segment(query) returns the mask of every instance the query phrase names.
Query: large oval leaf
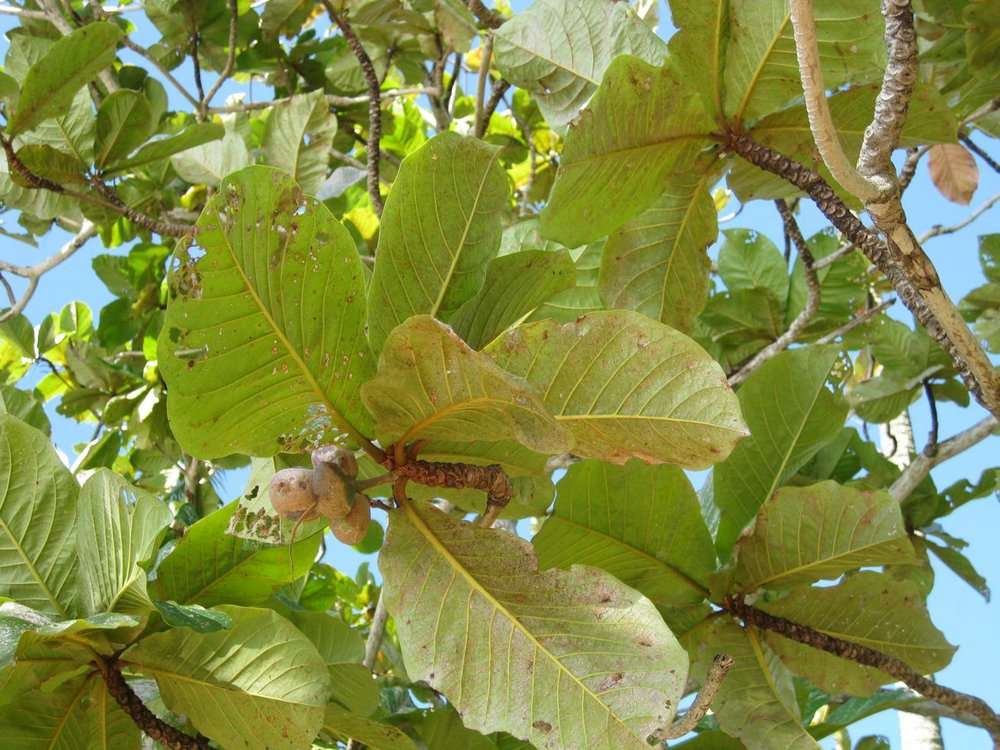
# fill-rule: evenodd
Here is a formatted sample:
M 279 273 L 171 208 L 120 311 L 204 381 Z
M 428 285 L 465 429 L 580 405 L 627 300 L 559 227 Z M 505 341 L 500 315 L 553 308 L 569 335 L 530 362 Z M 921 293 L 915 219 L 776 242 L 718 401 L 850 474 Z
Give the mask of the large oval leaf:
M 45 435 L 10 415 L 2 414 L 0 418 L 0 571 L 0 597 L 10 597 L 24 605 L 48 614 L 65 617 L 74 611 L 78 585 L 76 579 L 78 563 L 74 547 L 76 510 L 79 488 L 74 478 L 61 461 Z
M 385 579 L 383 594 L 397 627 L 408 674 L 441 690 L 460 713 L 466 726 L 481 732 L 502 730 L 552 750 L 591 748 L 641 750 L 647 748 L 646 737 L 672 720 L 687 677 L 687 656 L 650 602 L 603 571 L 586 567 L 539 572 L 531 546 L 513 536 L 453 520 L 432 507 L 411 501 L 404 510 L 392 514 L 387 541 L 379 560 Z
M 121 30 L 111 22 L 95 22 L 75 30 L 57 41 L 26 73 L 16 107 L 8 127 L 11 136 L 30 129 L 49 117 L 64 114 L 80 88 L 114 61 L 116 44 L 122 35 Z
M 553 454 L 569 449 L 569 437 L 565 429 L 559 426 L 533 391 L 527 384 L 502 369 L 488 356 L 474 351 L 448 327 L 428 316 L 414 316 L 395 329 L 386 341 L 379 363 L 378 375 L 362 388 L 364 403 L 376 418 L 376 435 L 385 446 L 397 442 L 432 441 L 424 447 L 427 452 L 435 452 L 435 442 L 475 442 L 487 437 L 492 441 L 514 440 L 534 451 Z
M 494 49 L 496 66 L 511 83 L 532 93 L 549 126 L 554 127 L 566 125 L 586 103 L 597 87 L 608 65 L 619 55 L 628 53 L 655 65 L 661 64 L 666 54 L 666 45 L 629 5 L 601 0 L 537 0 L 528 10 L 517 14 L 496 31 Z
M 572 247 L 601 238 L 652 204 L 662 193 L 669 176 L 691 173 L 700 152 L 710 145 L 711 123 L 705 116 L 700 99 L 689 91 L 669 65 L 659 69 L 632 56 L 619 56 L 610 66 L 591 104 L 570 127 L 550 201 L 541 215 L 543 235 Z
M 559 483 L 555 509 L 533 541 L 542 568 L 567 567 L 572 564 L 584 564 L 602 568 L 648 597 L 663 611 L 700 602 L 708 596 L 707 578 L 714 571 L 716 560 L 714 546 L 704 522 L 694 490 L 681 469 L 671 466 L 649 466 L 634 460 L 620 467 L 597 461 L 585 461 L 573 465 Z
M 839 485 L 831 480 L 804 487 L 789 487 L 779 490 L 760 510 L 752 533 L 740 539 L 737 545 L 734 584 L 737 590 L 749 592 L 761 587 L 782 588 L 823 579 L 834 579 L 848 571 L 860 567 L 912 561 L 914 553 L 908 537 L 898 503 L 885 491 L 865 491 Z
M 502 213 L 507 207 L 508 179 L 498 160 L 501 149 L 449 132 L 438 135 L 404 160 L 385 206 L 381 224 L 376 262 L 368 294 L 369 333 L 374 351 L 379 352 L 392 329 L 412 315 L 425 313 L 446 321 L 463 303 L 474 297 L 482 285 L 485 266 L 500 247 Z
M 153 607 L 146 590 L 146 569 L 142 566 L 155 556 L 162 535 L 172 518 L 169 506 L 148 493 L 133 487 L 123 478 L 107 469 L 100 469 L 86 481 L 80 493 L 77 511 L 76 534 L 76 552 L 81 564 L 81 604 L 86 612 L 115 611 L 142 614 Z
M 541 321 L 511 330 L 487 349 L 503 368 L 522 377 L 543 393 L 543 403 L 575 437 L 574 452 L 581 456 L 622 463 L 633 457 L 652 463 L 673 463 L 690 468 L 704 468 L 725 458 L 746 433 L 735 394 L 730 390 L 720 366 L 696 343 L 676 330 L 628 310 L 591 313 L 563 326 L 553 321 Z
M 306 637 L 273 610 L 225 606 L 219 608 L 232 618 L 232 628 L 204 634 L 182 627 L 148 636 L 123 654 L 121 663 L 156 679 L 165 704 L 174 712 L 185 714 L 199 731 L 225 748 L 266 748 L 294 750 L 309 746 L 322 726 L 324 710 L 330 692 L 326 664 Z
M 172 274 L 172 297 L 159 341 L 160 367 L 169 386 L 168 412 L 172 429 L 185 450 L 199 457 L 214 458 L 234 453 L 268 456 L 337 429 L 357 437 L 368 430 L 368 418 L 358 398 L 358 388 L 375 369 L 364 336 L 364 286 L 361 260 L 347 231 L 319 201 L 306 197 L 291 178 L 276 170 L 258 165 L 228 176 L 199 219 L 198 245 L 206 251 L 204 257 L 194 261 L 190 250 L 181 253 L 181 267 Z
M 600 291 L 609 308 L 632 309 L 688 333 L 706 301 L 709 289 L 709 272 L 711 264 L 706 251 L 715 240 L 718 232 L 716 208 L 708 190 L 713 175 L 707 174 L 700 177 L 673 180 L 665 193 L 649 208 L 610 236 L 604 249 L 600 274 Z

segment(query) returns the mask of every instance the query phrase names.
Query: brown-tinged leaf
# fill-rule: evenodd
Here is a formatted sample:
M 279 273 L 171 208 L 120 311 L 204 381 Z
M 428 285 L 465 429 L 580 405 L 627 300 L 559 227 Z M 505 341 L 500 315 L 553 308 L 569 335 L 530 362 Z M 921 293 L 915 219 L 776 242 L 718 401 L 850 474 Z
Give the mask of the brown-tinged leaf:
M 932 181 L 943 196 L 954 202 L 966 205 L 970 203 L 979 183 L 979 171 L 972 154 L 961 145 L 944 143 L 933 145 L 929 152 L 929 168 Z

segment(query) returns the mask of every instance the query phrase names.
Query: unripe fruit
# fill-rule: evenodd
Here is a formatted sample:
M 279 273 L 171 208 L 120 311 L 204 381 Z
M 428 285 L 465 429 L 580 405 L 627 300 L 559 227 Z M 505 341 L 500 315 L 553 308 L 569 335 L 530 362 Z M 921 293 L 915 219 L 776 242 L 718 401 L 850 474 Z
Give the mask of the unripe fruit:
M 269 487 L 269 495 L 272 505 L 277 513 L 283 518 L 309 520 L 319 515 L 317 499 L 313 492 L 312 486 L 313 472 L 308 469 L 300 468 L 287 468 L 278 471 L 273 475 Z
M 342 448 L 330 445 L 321 447 L 312 453 L 313 470 L 312 475 L 312 490 L 319 503 L 319 512 L 330 520 L 344 518 L 351 510 L 351 501 L 354 493 L 349 482 L 357 475 L 357 464 L 353 454 Z
M 355 495 L 354 501 L 347 516 L 339 519 L 329 519 L 329 525 L 336 538 L 343 543 L 351 545 L 358 544 L 365 536 L 371 520 L 371 509 L 368 497 L 363 494 L 359 493 Z

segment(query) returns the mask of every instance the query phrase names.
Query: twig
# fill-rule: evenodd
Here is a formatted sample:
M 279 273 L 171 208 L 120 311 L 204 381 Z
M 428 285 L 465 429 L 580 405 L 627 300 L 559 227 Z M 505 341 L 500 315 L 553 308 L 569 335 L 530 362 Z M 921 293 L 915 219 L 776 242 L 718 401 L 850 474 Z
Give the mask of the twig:
M 4 5 L 0 4 L 0 14 L 15 15 L 24 18 L 46 21 L 51 21 L 50 17 L 46 12 L 30 10 L 14 6 Z
M 927 444 L 924 449 L 924 454 L 932 458 L 936 453 L 938 448 L 939 428 L 938 413 L 936 401 L 932 385 L 929 378 L 925 378 L 922 382 L 923 390 L 928 401 L 931 423 Z
M 900 193 L 904 192 L 912 181 L 916 173 L 917 167 L 921 158 L 930 150 L 930 146 L 921 146 L 908 149 L 906 159 L 899 173 L 898 178 Z
M 474 136 L 480 139 L 488 126 L 488 119 L 484 122 L 484 110 L 486 83 L 489 78 L 489 72 L 492 62 L 493 34 L 486 34 L 483 42 L 477 83 L 474 126 Z
M 853 243 L 845 242 L 834 252 L 816 261 L 813 266 L 816 271 L 820 270 L 835 263 L 842 258 L 848 255 L 858 248 Z
M 949 354 L 958 372 L 977 400 L 992 413 L 1000 415 L 1000 381 L 989 359 L 942 288 L 936 271 L 904 222 L 887 230 L 888 240 L 883 242 L 881 238 L 862 224 L 819 174 L 743 134 L 730 134 L 727 140 L 728 148 L 762 169 L 778 175 L 810 196 L 821 211 L 846 238 L 860 249 L 890 281 L 905 304 L 936 342 Z M 908 252 L 902 251 L 897 240 L 906 241 L 899 233 L 907 233 L 911 239 Z
M 366 641 L 363 663 L 369 670 L 373 670 L 384 635 L 389 614 L 386 607 L 384 597 L 380 593 L 370 626 L 368 637 Z
M 735 660 L 731 656 L 719 654 L 715 656 L 705 681 L 692 704 L 683 717 L 674 721 L 670 726 L 656 732 L 651 736 L 658 742 L 681 737 L 692 731 L 707 713 L 725 677 L 735 664 Z
M 380 192 L 379 164 L 380 156 L 381 122 L 380 83 L 372 61 L 346 18 L 339 15 L 335 10 L 330 0 L 320 0 L 331 19 L 339 28 L 350 48 L 357 58 L 368 87 L 369 121 L 369 131 L 367 141 L 367 189 L 374 210 L 380 217 L 384 207 Z
M 21 313 L 31 299 L 37 288 L 40 277 L 66 260 L 82 247 L 88 240 L 97 235 L 98 231 L 96 225 L 85 219 L 76 235 L 69 241 L 63 245 L 57 253 L 45 260 L 33 266 L 19 266 L 0 261 L 0 270 L 28 279 L 28 286 L 21 298 L 9 309 L 0 315 L 0 323 Z
M 486 103 L 483 109 L 483 116 L 481 120 L 477 125 L 477 137 L 482 137 L 488 128 L 491 118 L 505 94 L 511 86 L 510 82 L 504 79 L 498 79 L 493 84 L 490 98 Z
M 934 455 L 929 456 L 924 453 L 918 454 L 891 486 L 889 490 L 891 496 L 900 502 L 906 499 L 929 473 L 937 465 L 961 453 L 990 436 L 1000 425 L 1000 420 L 990 415 L 966 430 L 938 444 Z
M 122 45 L 145 59 L 157 68 L 160 73 L 167 81 L 171 83 L 174 87 L 193 107 L 197 108 L 199 104 L 197 99 L 173 76 L 169 69 L 162 65 L 147 49 L 136 43 L 126 36 L 119 41 Z
M 935 225 L 916 240 L 921 244 L 932 238 L 957 232 L 973 223 L 987 211 L 1000 201 L 1000 192 L 993 195 L 971 213 L 963 220 L 955 225 L 949 226 Z
M 790 0 L 790 13 L 800 74 L 804 93 L 808 119 L 815 143 L 824 162 L 835 179 L 847 190 L 866 202 L 879 197 L 879 191 L 869 180 L 862 176 L 848 159 L 844 151 L 832 119 L 827 99 L 816 36 L 816 24 L 813 12 L 813 0 Z
M 400 459 L 388 450 L 384 465 L 397 476 L 428 486 L 478 489 L 487 493 L 487 515 L 493 506 L 501 510 L 508 504 L 513 492 L 511 482 L 500 465 L 479 465 L 418 460 L 410 458 Z
M 137 225 L 162 236 L 181 237 L 199 233 L 198 227 L 193 225 L 177 224 L 152 218 L 132 208 L 125 203 L 112 188 L 97 178 L 90 181 L 97 193 L 110 203 L 113 209 L 120 213 Z
M 968 136 L 964 134 L 960 134 L 959 139 L 968 149 L 978 156 L 989 166 L 996 172 L 1000 173 L 1000 164 L 996 161 L 983 149 L 979 146 Z
M 17 304 L 17 299 L 12 287 L 1 271 L 0 273 L 0 283 L 3 286 L 8 298 L 11 308 L 15 307 Z
M 210 750 L 209 739 L 202 736 L 192 736 L 184 733 L 160 719 L 146 706 L 132 688 L 128 685 L 117 664 L 99 656 L 94 663 L 107 686 L 108 691 L 122 709 L 147 736 L 171 750 Z
M 193 69 L 193 76 L 198 98 L 198 111 L 199 119 L 204 119 L 204 114 L 202 110 L 202 105 L 205 100 L 205 94 L 203 86 L 199 55 L 199 45 L 200 37 L 199 33 L 196 29 L 191 37 L 191 54 Z
M 226 114 L 247 112 L 270 108 L 292 101 L 292 96 L 274 99 L 214 107 L 209 107 L 207 111 L 210 114 Z M 422 87 L 403 87 L 380 92 L 380 100 L 409 96 L 418 96 L 422 95 L 433 96 L 438 93 L 438 89 L 424 86 Z M 325 95 L 325 99 L 328 105 L 335 107 L 346 107 L 359 104 L 364 104 L 370 101 L 369 94 L 354 96 Z
M 774 632 L 787 638 L 850 661 L 877 669 L 894 677 L 922 695 L 959 711 L 971 714 L 980 719 L 993 740 L 1000 745 L 1000 718 L 984 700 L 940 685 L 918 673 L 901 660 L 871 648 L 821 632 L 809 627 L 768 613 L 747 604 L 740 597 L 727 597 L 723 606 L 747 625 Z
M 469 9 L 484 26 L 493 29 L 499 28 L 506 20 L 505 18 L 483 4 L 481 0 L 467 0 L 467 4 Z
M 891 306 L 896 301 L 893 297 L 882 302 L 878 305 L 853 318 L 845 324 L 831 332 L 818 339 L 815 343 L 819 345 L 830 343 L 839 337 L 851 331 L 875 317 L 884 310 Z
M 807 286 L 807 300 L 805 305 L 783 334 L 761 350 L 739 370 L 728 378 L 728 383 L 732 388 L 743 382 L 764 363 L 781 352 L 796 340 L 818 311 L 821 299 L 821 289 L 819 280 L 814 267 L 814 258 L 787 204 L 782 198 L 774 202 L 782 218 L 785 233 L 793 241 L 802 262 Z
M 227 59 L 223 69 L 210 89 L 202 98 L 199 107 L 203 120 L 207 115 L 207 109 L 212 99 L 232 73 L 235 65 L 237 37 L 239 16 L 237 0 L 228 0 L 230 15 L 230 21 Z

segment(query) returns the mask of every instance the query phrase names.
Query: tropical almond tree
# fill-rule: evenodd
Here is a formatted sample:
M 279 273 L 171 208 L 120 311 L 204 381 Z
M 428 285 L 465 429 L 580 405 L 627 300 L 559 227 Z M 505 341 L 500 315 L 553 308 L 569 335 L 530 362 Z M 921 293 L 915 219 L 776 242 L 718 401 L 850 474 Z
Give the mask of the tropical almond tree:
M 885 709 L 973 725 L 1000 748 L 1000 717 L 985 700 L 933 679 L 956 651 L 927 611 L 934 558 L 988 599 L 989 588 L 946 523 L 953 510 L 998 491 L 998 467 L 940 489 L 931 470 L 997 433 L 1000 402 L 1000 233 L 977 239 L 983 283 L 955 304 L 923 246 L 989 215 L 994 195 L 957 223 L 916 234 L 907 220 L 907 187 L 928 175 L 944 200 L 970 205 L 1000 126 L 1000 8 L 994 0 L 671 0 L 668 24 L 649 0 L 537 0 L 516 10 L 475 0 L 156 0 L 108 6 L 94 0 L 7 0 L 0 8 L 9 29 L 0 81 L 5 308 L 0 321 L 0 741 L 11 750 L 322 748 L 637 749 L 664 743 L 693 750 L 815 748 L 828 736 L 847 749 L 851 724 Z M 112 300 L 96 313 L 80 301 L 42 315 L 29 305 L 48 273 L 82 251 Z M 379 555 L 351 576 L 328 564 L 336 544 Z M 53 444 L 70 420 L 94 429 L 70 461 Z M 933 425 L 925 445 L 914 446 L 909 410 L 930 410 Z M 239 499 L 223 504 L 218 481 L 230 471 L 249 478 Z M 773 210 L 774 237 L 738 215 Z M 954 248 L 949 262 L 974 267 L 972 246 Z M 938 402 L 953 402 L 958 422 L 939 425 Z

